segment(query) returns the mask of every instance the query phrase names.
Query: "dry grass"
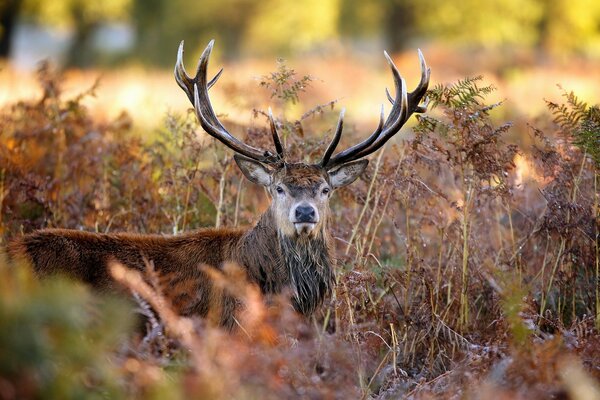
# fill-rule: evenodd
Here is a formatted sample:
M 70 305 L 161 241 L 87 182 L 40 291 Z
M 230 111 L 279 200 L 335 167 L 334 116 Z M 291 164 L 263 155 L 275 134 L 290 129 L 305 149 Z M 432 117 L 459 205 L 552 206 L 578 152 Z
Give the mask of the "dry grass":
M 556 111 L 513 127 L 490 117 L 515 112 L 493 102 L 500 94 L 473 78 L 448 86 L 438 86 L 429 93 L 435 107 L 419 121 L 410 140 L 389 146 L 374 159 L 363 178 L 334 197 L 332 227 L 337 246 L 336 290 L 330 300 L 309 320 L 302 319 L 289 306 L 286 295 L 263 299 L 234 265 L 226 267 L 226 274 L 213 277 L 223 290 L 232 292 L 244 306 L 235 332 L 225 332 L 202 320 L 182 318 L 172 312 L 153 276 L 151 262 L 144 277 L 119 264 L 111 267 L 114 278 L 135 293 L 140 312 L 149 320 L 142 335 L 131 333 L 112 358 L 124 396 L 144 398 L 166 393 L 175 398 L 550 398 L 597 399 L 600 374 L 599 295 L 600 258 L 598 239 L 600 226 L 597 164 L 572 141 L 585 117 L 566 123 Z M 43 95 L 5 105 L 0 116 L 0 232 L 2 239 L 48 225 L 101 231 L 178 232 L 204 226 L 250 224 L 268 203 L 263 191 L 243 182 L 228 152 L 208 141 L 197 141 L 199 130 L 191 114 L 167 116 L 150 141 L 142 141 L 134 132 L 139 116 L 99 117 L 90 111 L 84 98 L 62 93 L 58 78 L 46 67 L 39 74 Z M 330 132 L 337 115 L 326 108 L 298 122 L 294 106 L 280 105 L 287 118 L 281 118 L 291 157 L 315 160 L 325 138 L 304 132 Z M 222 111 L 241 98 L 243 109 L 258 108 L 258 120 L 226 119 L 256 145 L 266 140 L 260 105 L 268 103 L 268 93 L 247 99 L 247 88 L 224 83 Z M 369 76 L 369 70 L 330 61 L 321 75 Z M 366 92 L 385 84 L 349 79 L 355 86 L 336 91 L 341 96 Z M 309 106 L 300 98 L 306 108 L 333 100 L 317 81 Z M 20 384 L 0 371 L 0 396 Z M 186 109 L 173 84 L 168 85 L 178 101 L 161 98 L 173 108 Z M 349 143 L 359 135 L 350 125 L 345 140 Z M 108 75 L 103 90 L 120 86 Z M 97 92 L 100 102 L 118 98 Z M 545 91 L 527 95 L 542 102 Z M 357 121 L 377 115 L 353 113 Z M 433 57 L 434 72 L 444 59 Z M 81 78 L 87 87 L 92 82 L 86 74 Z M 347 108 L 359 108 L 365 97 Z M 560 100 L 561 91 L 548 89 Z M 399 56 L 401 71 L 407 60 Z M 3 70 L 3 80 L 13 72 Z

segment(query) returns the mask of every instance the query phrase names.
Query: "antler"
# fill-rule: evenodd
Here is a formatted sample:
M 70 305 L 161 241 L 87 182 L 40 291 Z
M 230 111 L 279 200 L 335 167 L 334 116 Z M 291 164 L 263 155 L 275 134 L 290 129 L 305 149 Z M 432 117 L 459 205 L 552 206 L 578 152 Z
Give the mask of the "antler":
M 207 67 L 210 55 L 215 41 L 211 40 L 200 57 L 195 77 L 191 78 L 187 73 L 183 64 L 184 42 L 182 41 L 179 47 L 174 73 L 177 83 L 185 92 L 193 106 L 202 128 L 209 134 L 236 152 L 254 160 L 269 164 L 283 160 L 284 152 L 272 114 L 269 109 L 270 128 L 277 154 L 273 154 L 271 151 L 258 149 L 244 143 L 229 133 L 217 117 L 212 107 L 208 94 L 208 89 L 216 83 L 223 70 L 222 68 L 211 81 L 207 82 Z
M 378 150 L 392 137 L 399 131 L 413 113 L 422 113 L 426 111 L 428 100 L 420 104 L 428 88 L 430 76 L 430 70 L 427 66 L 422 53 L 419 49 L 418 53 L 421 66 L 421 77 L 418 87 L 412 92 L 407 94 L 405 82 L 387 52 L 383 52 L 393 73 L 396 95 L 393 99 L 386 88 L 386 94 L 393 107 L 384 123 L 384 112 L 382 104 L 379 124 L 376 130 L 367 138 L 361 142 L 331 157 L 341 137 L 341 128 L 343 124 L 343 112 L 341 113 L 336 132 L 321 161 L 320 165 L 328 169 L 355 160 L 362 158 Z

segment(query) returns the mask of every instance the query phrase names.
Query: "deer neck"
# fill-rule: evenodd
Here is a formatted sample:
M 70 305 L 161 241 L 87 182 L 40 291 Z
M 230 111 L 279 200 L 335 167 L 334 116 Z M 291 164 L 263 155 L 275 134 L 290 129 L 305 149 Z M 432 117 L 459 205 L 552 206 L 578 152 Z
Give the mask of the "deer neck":
M 247 267 L 250 278 L 259 284 L 263 293 L 279 293 L 286 287 L 290 287 L 292 294 L 292 300 L 295 310 L 309 316 L 322 302 L 325 296 L 330 292 L 333 282 L 333 273 L 329 235 L 325 228 L 311 236 L 298 236 L 290 237 L 277 230 L 272 210 L 270 209 L 263 214 L 258 222 L 241 240 L 238 257 L 240 263 Z

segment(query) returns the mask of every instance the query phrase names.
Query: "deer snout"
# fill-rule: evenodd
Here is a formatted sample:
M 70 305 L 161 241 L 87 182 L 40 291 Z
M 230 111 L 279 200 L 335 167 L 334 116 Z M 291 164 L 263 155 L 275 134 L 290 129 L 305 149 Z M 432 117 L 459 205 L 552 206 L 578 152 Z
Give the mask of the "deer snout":
M 290 211 L 290 221 L 296 225 L 313 225 L 318 223 L 319 219 L 319 215 L 318 211 L 314 205 L 306 201 L 303 201 L 296 204 Z
M 300 205 L 296 207 L 295 212 L 295 223 L 317 223 L 317 218 L 316 209 L 312 206 L 307 204 L 305 205 Z
M 293 223 L 297 234 L 310 234 L 314 230 L 317 225 L 319 221 L 319 214 L 316 208 L 311 204 L 307 202 L 302 202 L 297 205 L 291 212 L 290 219 Z

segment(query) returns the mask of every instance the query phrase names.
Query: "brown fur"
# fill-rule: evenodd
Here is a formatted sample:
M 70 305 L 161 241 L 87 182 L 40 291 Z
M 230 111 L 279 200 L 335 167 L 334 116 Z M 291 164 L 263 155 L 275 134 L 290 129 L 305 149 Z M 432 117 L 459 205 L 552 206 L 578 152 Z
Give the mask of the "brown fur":
M 233 325 L 234 300 L 214 288 L 210 279 L 201 266 L 207 266 L 219 269 L 227 262 L 236 262 L 246 270 L 249 281 L 258 285 L 264 293 L 277 293 L 290 284 L 290 269 L 294 265 L 286 265 L 286 260 L 282 255 L 282 248 L 274 222 L 271 208 L 260 219 L 254 228 L 249 230 L 231 229 L 204 229 L 176 236 L 140 235 L 125 233 L 101 234 L 61 229 L 51 229 L 41 230 L 12 241 L 7 249 L 11 260 L 25 260 L 32 264 L 35 271 L 40 277 L 63 272 L 100 290 L 116 289 L 116 285 L 108 273 L 108 264 L 112 259 L 141 271 L 145 270 L 145 259 L 152 261 L 159 278 L 161 289 L 179 314 L 206 316 L 214 305 L 220 306 L 221 312 L 219 323 L 229 327 Z M 330 269 L 330 257 L 326 233 L 322 232 L 322 240 L 316 250 L 326 261 L 326 271 L 319 275 L 326 280 L 314 291 L 312 299 L 304 298 L 305 305 L 298 304 L 298 299 L 294 298 L 294 306 L 299 311 L 309 315 L 320 304 L 330 287 L 333 276 Z M 324 266 L 315 266 L 321 272 Z M 315 281 L 312 274 L 310 283 Z
M 169 299 L 177 312 L 184 315 L 217 316 L 218 322 L 229 327 L 233 326 L 236 300 L 213 284 L 206 267 L 221 270 L 226 263 L 232 262 L 241 266 L 246 272 L 249 282 L 258 285 L 264 294 L 278 293 L 290 286 L 294 308 L 305 315 L 312 314 L 330 291 L 333 283 L 333 275 L 330 240 L 326 227 L 329 213 L 329 192 L 335 188 L 352 182 L 366 166 L 368 161 L 348 164 L 347 171 L 340 167 L 333 176 L 323 167 L 299 163 L 282 165 L 272 170 L 256 161 L 235 158 L 243 173 L 250 179 L 267 187 L 273 199 L 271 205 L 252 229 L 205 229 L 177 236 L 139 235 L 126 233 L 102 234 L 60 229 L 41 230 L 15 240 L 9 244 L 9 258 L 27 260 L 40 277 L 62 272 L 102 290 L 110 290 L 116 286 L 107 269 L 112 260 L 143 272 L 148 261 L 152 261 L 162 293 Z M 302 203 L 314 206 L 315 220 L 306 226 L 294 220 L 294 207 Z

